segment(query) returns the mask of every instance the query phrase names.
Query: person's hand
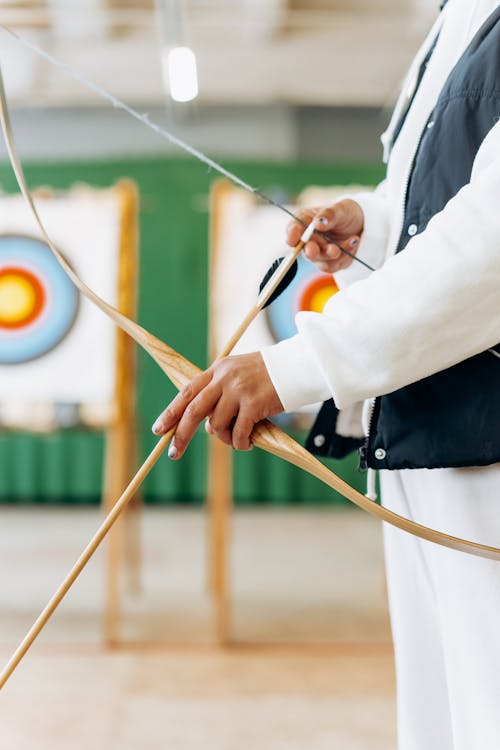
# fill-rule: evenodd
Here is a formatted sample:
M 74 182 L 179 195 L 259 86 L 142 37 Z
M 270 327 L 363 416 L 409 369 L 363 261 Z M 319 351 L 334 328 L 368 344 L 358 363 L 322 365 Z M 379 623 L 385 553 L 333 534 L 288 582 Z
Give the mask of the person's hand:
M 364 225 L 364 218 L 362 210 L 358 203 L 351 199 L 345 199 L 325 208 L 314 208 L 301 210 L 296 216 L 308 224 L 314 219 L 316 228 L 331 237 L 331 243 L 315 232 L 304 248 L 304 255 L 323 272 L 333 273 L 349 266 L 352 262 L 352 258 L 341 252 L 337 245 L 341 246 L 352 254 L 356 253 Z M 291 221 L 287 228 L 287 243 L 295 248 L 305 228 L 298 221 Z
M 270 379 L 261 354 L 256 352 L 247 354 L 223 358 L 201 373 L 183 388 L 158 418 L 153 426 L 153 432 L 158 435 L 164 434 L 178 423 L 177 429 L 169 449 L 169 457 L 175 459 L 181 458 L 200 423 L 208 417 L 205 428 L 210 434 L 214 434 L 227 444 L 239 450 L 249 450 L 251 446 L 250 436 L 255 424 L 271 415 L 283 412 L 283 407 Z

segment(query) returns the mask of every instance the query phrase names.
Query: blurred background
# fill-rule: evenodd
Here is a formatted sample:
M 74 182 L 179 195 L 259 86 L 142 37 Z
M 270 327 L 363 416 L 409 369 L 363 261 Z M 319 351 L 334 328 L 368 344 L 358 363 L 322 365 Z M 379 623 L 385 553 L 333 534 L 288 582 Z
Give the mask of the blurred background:
M 231 318 L 230 311 L 213 311 L 213 282 L 219 245 L 240 245 L 216 229 L 218 214 L 231 223 L 229 204 L 213 194 L 217 174 L 99 96 L 9 34 L 5 26 L 203 152 L 280 203 L 294 204 L 311 189 L 343 191 L 353 185 L 374 186 L 384 177 L 380 140 L 410 61 L 438 13 L 436 0 L 22 0 L 0 0 L 0 57 L 18 152 L 59 244 L 77 268 L 146 327 L 198 365 L 206 366 L 217 317 Z M 392 658 L 385 598 L 380 527 L 305 473 L 257 451 L 232 457 L 210 453 L 205 434 L 198 434 L 182 463 L 158 462 L 114 537 L 96 556 L 4 690 L 0 704 L 6 747 L 31 748 L 190 748 L 385 748 L 395 748 Z M 0 287 L 0 655 L 6 660 L 95 529 L 99 518 L 156 443 L 149 427 L 175 391 L 145 352 L 136 354 L 81 304 L 50 351 L 11 359 L 12 323 L 3 324 Z M 37 234 L 18 192 L 3 142 L 0 149 L 0 269 L 25 250 L 23 237 Z M 241 244 L 250 252 L 280 255 L 287 217 L 278 211 L 272 217 L 273 241 L 267 251 L 261 204 L 242 207 Z M 353 455 L 327 464 L 362 491 L 366 482 Z M 303 442 L 309 414 L 286 422 L 287 429 Z M 245 273 L 225 279 L 237 294 L 248 286 Z

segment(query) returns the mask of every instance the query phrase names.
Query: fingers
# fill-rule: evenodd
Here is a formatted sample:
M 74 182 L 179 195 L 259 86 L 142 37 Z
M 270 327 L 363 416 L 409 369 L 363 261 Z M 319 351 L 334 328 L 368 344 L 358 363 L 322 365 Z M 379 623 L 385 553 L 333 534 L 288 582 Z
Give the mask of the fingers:
M 176 460 L 181 458 L 184 454 L 200 423 L 212 412 L 220 397 L 220 389 L 217 385 L 209 384 L 191 401 L 190 401 L 180 419 L 168 453 L 169 457 Z
M 239 413 L 239 400 L 228 393 L 223 396 L 220 384 L 212 380 L 212 373 L 208 371 L 201 374 L 183 388 L 158 418 L 153 426 L 153 432 L 158 435 L 164 434 L 177 425 L 176 431 L 169 448 L 168 454 L 171 459 L 177 460 L 182 458 L 200 423 L 207 418 L 204 429 L 210 434 L 215 435 L 226 444 L 240 450 L 247 450 L 251 448 L 250 438 L 255 422 L 244 409 Z
M 294 247 L 298 244 L 305 228 L 304 225 L 297 221 L 293 220 L 288 225 L 286 231 L 286 241 L 289 246 Z M 297 218 L 304 222 L 307 226 L 310 223 L 315 215 L 320 209 L 305 209 L 300 211 L 296 214 Z
M 347 267 L 352 261 L 351 255 L 354 255 L 359 244 L 359 237 L 354 236 L 341 243 L 326 243 L 322 246 L 315 240 L 310 240 L 306 245 L 304 249 L 304 254 L 309 260 L 317 265 L 323 271 L 331 273 Z M 344 248 L 349 254 L 343 253 L 341 248 Z
M 229 403 L 226 397 L 224 404 L 224 399 L 220 400 L 214 410 L 207 422 L 208 423 L 207 430 L 209 434 L 214 435 L 227 445 L 232 446 L 232 428 L 234 424 L 238 409 L 237 403 Z
M 341 200 L 330 206 L 319 209 L 315 208 L 302 210 L 297 215 L 298 221 L 292 221 L 287 227 L 287 243 L 295 247 L 303 233 L 302 221 L 307 224 L 314 220 L 314 226 L 316 231 L 306 245 L 304 253 L 307 258 L 318 266 L 321 270 L 331 272 L 347 267 L 352 259 L 340 249 L 339 245 L 351 254 L 355 254 L 364 226 L 364 217 L 361 207 L 356 201 L 347 198 Z
M 199 394 L 212 379 L 212 373 L 208 370 L 198 375 L 183 388 L 179 392 L 169 405 L 159 416 L 153 425 L 152 429 L 153 433 L 159 435 L 164 434 L 177 424 L 189 403 Z
M 317 213 L 314 220 L 316 228 L 320 231 L 327 232 L 335 229 L 341 221 L 342 217 L 342 203 L 340 202 L 332 206 L 320 209 Z
M 207 421 L 206 430 L 209 434 L 214 435 L 228 445 L 236 449 L 245 451 L 251 449 L 252 445 L 250 440 L 250 436 L 256 421 L 254 412 L 252 417 L 252 411 L 251 402 L 242 404 L 237 400 L 232 399 L 224 394 L 219 401 L 212 414 Z
M 348 198 L 344 198 L 330 206 L 320 209 L 315 217 L 315 227 L 322 232 L 331 233 L 339 240 L 344 241 L 351 236 L 360 236 L 364 227 L 364 214 L 359 204 L 354 200 Z
M 266 368 L 260 351 L 246 354 L 223 358 L 195 378 L 183 389 L 156 421 L 153 430 L 156 434 L 164 434 L 176 425 L 176 431 L 169 450 L 170 458 L 178 459 L 182 457 L 200 422 L 209 417 L 205 425 L 206 431 L 217 436 L 226 443 L 240 450 L 247 450 L 251 447 L 250 436 L 255 424 L 270 415 L 279 413 L 284 409 Z
M 315 240 L 310 240 L 305 246 L 303 251 L 308 260 L 314 263 L 318 263 L 336 260 L 342 253 L 340 248 L 336 243 L 326 244 L 328 243 L 321 244 Z
M 330 207 L 307 209 L 302 210 L 297 214 L 297 218 L 308 225 L 314 220 L 314 224 L 315 228 L 322 232 L 327 232 L 335 229 L 341 219 L 343 210 L 341 202 Z M 287 243 L 291 246 L 295 246 L 299 242 L 304 230 L 304 226 L 298 221 L 291 221 L 287 228 Z M 316 234 L 315 238 L 317 242 L 324 242 L 320 236 Z
M 187 407 L 179 423 L 169 451 L 169 457 L 177 460 L 183 456 L 199 424 L 210 414 L 205 427 L 206 431 L 214 435 L 228 445 L 238 450 L 249 450 L 252 446 L 249 438 L 255 423 L 249 410 L 244 407 L 240 408 L 238 401 L 229 395 L 222 395 L 218 386 L 210 384 Z
M 235 449 L 243 451 L 251 450 L 252 446 L 250 438 L 255 422 L 251 415 L 248 411 L 241 409 L 235 422 L 232 432 L 232 444 Z
M 337 270 L 340 270 L 349 266 L 352 262 L 352 258 L 356 253 L 359 245 L 360 239 L 358 236 L 353 236 L 344 242 L 340 243 L 340 247 L 336 248 L 337 252 L 336 258 L 338 267 Z M 346 253 L 342 252 L 341 248 L 347 251 Z

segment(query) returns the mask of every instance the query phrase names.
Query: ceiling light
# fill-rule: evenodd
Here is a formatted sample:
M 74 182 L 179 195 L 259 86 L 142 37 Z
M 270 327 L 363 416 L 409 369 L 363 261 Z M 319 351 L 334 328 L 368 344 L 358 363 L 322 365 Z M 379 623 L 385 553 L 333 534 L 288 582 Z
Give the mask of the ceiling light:
M 198 93 L 198 82 L 196 58 L 194 52 L 188 47 L 180 46 L 169 49 L 166 54 L 166 70 L 168 81 L 170 94 L 173 100 L 179 102 L 185 102 L 190 101 L 197 97 Z

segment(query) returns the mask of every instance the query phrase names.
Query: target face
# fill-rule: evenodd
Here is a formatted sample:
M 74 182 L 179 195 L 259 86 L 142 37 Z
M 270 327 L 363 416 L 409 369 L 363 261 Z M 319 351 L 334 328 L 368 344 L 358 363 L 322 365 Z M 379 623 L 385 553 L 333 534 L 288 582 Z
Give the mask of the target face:
M 58 263 L 45 243 L 33 237 L 18 235 L 2 235 L 0 239 L 0 364 L 20 364 L 41 357 L 59 344 L 66 336 L 74 323 L 78 308 L 78 293 Z
M 307 311 L 321 313 L 329 299 L 339 290 L 333 276 L 329 274 L 319 273 L 313 265 L 301 256 L 299 256 L 297 274 L 291 283 L 285 290 L 267 309 L 269 327 L 276 341 L 280 341 L 291 337 L 297 333 L 297 329 L 294 320 L 296 314 L 301 311 Z

